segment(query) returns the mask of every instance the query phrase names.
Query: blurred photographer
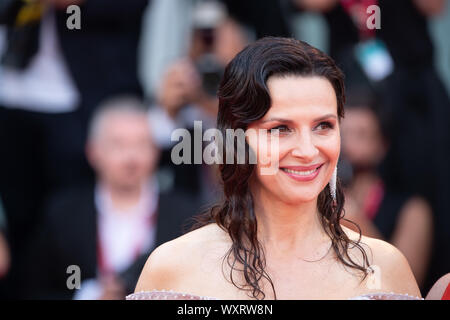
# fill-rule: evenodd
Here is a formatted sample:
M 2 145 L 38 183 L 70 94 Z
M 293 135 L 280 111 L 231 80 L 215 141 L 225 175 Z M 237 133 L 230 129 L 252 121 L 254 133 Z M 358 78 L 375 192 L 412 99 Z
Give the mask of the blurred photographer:
M 171 148 L 176 142 L 171 141 L 171 133 L 177 128 L 185 128 L 192 132 L 195 121 L 202 121 L 202 129 L 206 130 L 215 126 L 218 103 L 216 92 L 225 66 L 249 41 L 249 37 L 244 28 L 236 22 L 228 17 L 225 7 L 221 3 L 214 1 L 202 1 L 195 6 L 192 16 L 192 23 L 191 40 L 188 51 L 184 57 L 173 62 L 166 70 L 155 94 L 155 103 L 151 111 L 153 121 L 152 126 L 153 134 L 157 143 L 163 150 L 161 158 L 161 165 L 169 181 L 167 185 L 183 185 L 186 190 L 195 194 L 200 193 L 205 201 L 209 201 L 212 197 L 211 192 L 214 188 L 214 175 L 210 169 L 189 165 L 174 165 L 171 160 Z

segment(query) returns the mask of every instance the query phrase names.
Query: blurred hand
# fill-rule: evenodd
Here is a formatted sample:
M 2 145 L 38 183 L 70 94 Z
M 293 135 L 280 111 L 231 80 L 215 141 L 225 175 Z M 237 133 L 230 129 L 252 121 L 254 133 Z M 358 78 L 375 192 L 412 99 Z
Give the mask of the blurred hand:
M 157 96 L 159 104 L 166 109 L 167 113 L 174 119 L 182 107 L 197 100 L 199 96 L 202 96 L 202 88 L 200 76 L 192 62 L 186 59 L 183 59 L 172 64 L 167 71 Z
M 99 299 L 102 300 L 122 300 L 124 299 L 126 294 L 125 290 L 125 286 L 122 283 L 120 279 L 113 275 L 108 275 L 110 276 L 103 277 L 100 281 L 101 285 L 103 289 L 103 293 Z
M 0 278 L 1 278 L 6 275 L 9 269 L 10 265 L 10 256 L 9 247 L 5 238 L 1 232 L 0 233 Z
M 214 54 L 218 61 L 225 67 L 241 50 L 245 48 L 249 41 L 248 36 L 244 33 L 243 29 L 237 22 L 230 18 L 228 18 L 215 29 Z

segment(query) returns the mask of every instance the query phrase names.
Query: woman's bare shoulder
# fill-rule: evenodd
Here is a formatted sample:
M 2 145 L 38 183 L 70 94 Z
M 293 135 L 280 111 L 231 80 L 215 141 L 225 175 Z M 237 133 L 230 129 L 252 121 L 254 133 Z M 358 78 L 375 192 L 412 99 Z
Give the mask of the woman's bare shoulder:
M 208 252 L 221 247 L 224 247 L 227 240 L 226 233 L 215 224 L 209 224 L 187 233 L 175 239 L 158 246 L 150 255 L 142 271 L 137 285 L 135 291 L 140 291 L 170 289 L 174 289 L 179 287 L 179 283 L 190 271 L 195 270 L 202 259 Z
M 420 291 L 409 264 L 406 258 L 401 251 L 391 244 L 382 240 L 364 236 L 360 237 L 359 233 L 353 231 L 343 226 L 344 231 L 348 236 L 351 239 L 359 242 L 366 252 L 371 268 L 374 272 L 374 276 L 378 278 L 376 282 L 378 282 L 381 290 L 386 291 L 412 295 L 421 297 Z
M 426 300 L 441 300 L 447 288 L 450 284 L 450 273 L 447 273 L 447 274 L 438 279 L 438 280 L 432 287 L 428 293 L 426 297 Z

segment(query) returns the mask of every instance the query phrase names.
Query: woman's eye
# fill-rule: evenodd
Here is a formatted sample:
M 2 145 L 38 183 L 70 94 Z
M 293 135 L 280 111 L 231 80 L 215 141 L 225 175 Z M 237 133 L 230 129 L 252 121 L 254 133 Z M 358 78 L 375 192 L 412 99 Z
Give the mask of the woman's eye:
M 328 122 L 321 122 L 316 128 L 319 130 L 333 129 L 333 127 L 334 127 L 332 123 Z
M 278 131 L 279 133 L 283 133 L 288 132 L 291 130 L 285 125 L 280 125 L 275 127 L 274 126 L 271 130 L 271 132 L 274 131 Z

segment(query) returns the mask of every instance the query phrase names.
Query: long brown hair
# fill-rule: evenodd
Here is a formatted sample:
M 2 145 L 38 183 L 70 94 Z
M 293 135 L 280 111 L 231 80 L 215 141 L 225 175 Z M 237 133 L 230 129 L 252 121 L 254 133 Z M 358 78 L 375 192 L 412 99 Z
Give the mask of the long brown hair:
M 337 96 L 337 108 L 339 119 L 343 118 L 345 98 L 343 74 L 331 58 L 319 50 L 299 40 L 285 38 L 267 37 L 252 43 L 239 53 L 227 66 L 218 91 L 219 105 L 217 127 L 226 137 L 226 129 L 241 129 L 246 130 L 249 124 L 262 118 L 271 107 L 271 100 L 266 83 L 269 77 L 293 75 L 325 77 L 332 85 Z M 224 259 L 231 268 L 230 281 L 238 288 L 251 292 L 251 296 L 256 299 L 264 299 L 266 295 L 260 286 L 262 279 L 266 279 L 271 286 L 276 300 L 276 293 L 273 282 L 265 270 L 266 265 L 263 248 L 257 238 L 257 222 L 252 195 L 249 189 L 249 181 L 255 170 L 255 164 L 237 164 L 235 151 L 233 160 L 230 165 L 225 159 L 219 169 L 223 187 L 224 199 L 196 218 L 194 229 L 215 222 L 228 233 L 232 241 L 232 245 Z M 339 220 L 343 219 L 344 195 L 341 185 L 338 179 L 336 194 L 336 202 L 333 202 L 328 184 L 318 197 L 318 208 L 322 226 L 331 240 L 331 245 L 339 260 L 344 265 L 362 272 L 364 280 L 368 273 L 367 268 L 369 264 L 366 252 L 360 244 L 361 232 L 358 226 L 360 236 L 358 241 L 350 240 L 341 227 Z M 350 244 L 359 249 L 363 257 L 363 265 L 358 264 L 348 254 Z M 242 272 L 246 283 L 240 287 L 234 280 L 233 271 Z M 246 160 L 249 160 L 249 146 L 246 144 Z M 226 158 L 227 153 L 224 149 L 222 155 Z M 237 265 L 243 265 L 238 270 Z

